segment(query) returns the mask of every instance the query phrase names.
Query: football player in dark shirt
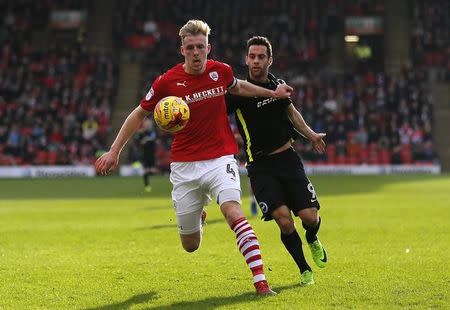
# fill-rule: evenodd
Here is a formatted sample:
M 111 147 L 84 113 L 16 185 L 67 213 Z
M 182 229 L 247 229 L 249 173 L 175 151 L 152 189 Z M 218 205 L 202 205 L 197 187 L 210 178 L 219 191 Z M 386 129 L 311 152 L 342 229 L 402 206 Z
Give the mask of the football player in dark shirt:
M 146 192 L 151 192 L 152 188 L 149 181 L 149 176 L 157 172 L 157 169 L 155 164 L 156 148 L 156 142 L 157 136 L 156 132 L 153 127 L 153 123 L 150 119 L 146 119 L 143 124 L 142 129 L 138 133 L 137 139 L 142 147 L 142 156 L 141 161 L 143 165 L 144 169 L 143 179 L 144 181 L 144 188 Z
M 310 140 L 316 152 L 321 153 L 325 152 L 324 133 L 316 133 L 307 125 L 301 115 L 294 106 L 290 98 L 281 99 L 227 95 L 227 108 L 229 113 L 235 113 L 238 128 L 244 142 L 248 174 L 255 197 L 266 221 L 274 219 L 281 230 L 281 240 L 299 268 L 303 285 L 315 284 L 313 273 L 304 256 L 301 240 L 297 232 L 291 212 L 296 216 L 300 217 L 303 226 L 306 231 L 305 236 L 311 251 L 313 259 L 318 267 L 323 268 L 327 265 L 327 254 L 317 236 L 321 221 L 318 212 L 320 208 L 318 198 L 312 184 L 306 175 L 301 158 L 294 150 L 291 143 L 294 132 L 296 131 Z M 270 89 L 276 89 L 277 85 L 284 82 L 269 72 L 269 68 L 272 63 L 272 48 L 268 39 L 264 37 L 253 37 L 247 41 L 247 50 L 246 63 L 248 67 L 248 81 L 256 85 Z

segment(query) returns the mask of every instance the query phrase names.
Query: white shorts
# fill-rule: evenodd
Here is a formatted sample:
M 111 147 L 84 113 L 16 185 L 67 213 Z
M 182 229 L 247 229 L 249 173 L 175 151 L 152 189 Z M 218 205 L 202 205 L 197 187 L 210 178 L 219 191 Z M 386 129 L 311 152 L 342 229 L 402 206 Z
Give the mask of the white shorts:
M 235 158 L 231 155 L 227 155 L 219 158 L 209 160 L 189 162 L 175 162 L 171 163 L 171 167 L 170 180 L 173 185 L 172 195 L 173 205 L 175 210 L 179 232 L 181 234 L 193 234 L 201 229 L 201 213 L 203 209 L 211 200 L 211 195 L 218 203 L 218 195 L 224 190 L 237 190 L 238 194 L 234 199 L 227 200 L 236 200 L 240 204 L 240 182 L 238 166 Z

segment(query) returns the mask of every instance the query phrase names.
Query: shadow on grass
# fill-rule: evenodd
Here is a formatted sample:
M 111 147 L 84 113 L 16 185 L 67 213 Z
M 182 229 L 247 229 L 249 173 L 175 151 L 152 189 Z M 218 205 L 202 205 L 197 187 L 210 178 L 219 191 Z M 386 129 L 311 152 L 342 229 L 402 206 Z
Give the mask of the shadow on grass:
M 162 224 L 154 225 L 146 227 L 137 228 L 136 230 L 155 230 L 169 228 L 176 228 L 176 223 L 172 223 L 174 224 Z M 215 223 L 220 223 L 225 222 L 225 219 L 215 219 L 213 220 L 207 220 L 206 224 L 207 226 L 217 224 Z
M 149 302 L 151 300 L 156 298 L 157 294 L 156 292 L 148 292 L 150 293 L 139 294 L 132 297 L 122 302 L 100 306 L 98 307 L 84 309 L 87 310 L 112 310 L 127 309 L 134 305 L 136 305 Z
M 252 301 L 256 301 L 262 298 L 276 298 L 276 296 L 259 296 L 252 292 L 248 292 L 239 295 L 226 297 L 211 297 L 196 301 L 185 301 L 175 302 L 169 305 L 144 308 L 148 310 L 155 309 L 163 310 L 168 309 L 215 309 L 219 307 L 227 306 Z M 131 297 L 125 301 L 86 309 L 84 310 L 104 310 L 127 309 L 133 306 L 136 306 L 147 303 L 157 298 L 157 292 L 148 292 L 150 293 L 139 294 Z M 272 288 L 278 293 L 293 288 L 302 288 L 298 284 L 289 285 L 276 287 Z
M 176 309 L 215 309 L 219 307 L 229 306 L 241 303 L 260 300 L 262 298 L 276 298 L 276 296 L 259 296 L 252 292 L 248 292 L 236 296 L 222 297 L 211 297 L 196 301 L 185 301 L 175 302 L 169 305 L 144 308 L 148 310 L 153 309 L 163 310 Z M 293 285 L 274 287 L 273 290 L 279 293 L 285 290 L 298 287 L 298 288 L 302 288 L 297 284 Z

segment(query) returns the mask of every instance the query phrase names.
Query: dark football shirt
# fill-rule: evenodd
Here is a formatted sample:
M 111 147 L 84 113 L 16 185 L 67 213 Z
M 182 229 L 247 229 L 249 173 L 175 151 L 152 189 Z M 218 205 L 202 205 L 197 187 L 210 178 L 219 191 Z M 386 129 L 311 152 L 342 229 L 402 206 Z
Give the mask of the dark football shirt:
M 287 115 L 287 108 L 292 102 L 290 98 L 277 99 L 273 98 L 257 97 L 246 97 L 238 96 L 227 93 L 226 98 L 227 106 L 227 110 L 229 114 L 235 113 L 236 120 L 240 134 L 244 141 L 244 149 L 248 163 L 252 162 L 259 157 L 269 154 L 282 146 L 293 137 L 293 126 Z M 269 73 L 269 81 L 266 83 L 259 83 L 247 77 L 247 81 L 254 84 L 268 89 L 275 90 L 277 85 L 284 82 Z

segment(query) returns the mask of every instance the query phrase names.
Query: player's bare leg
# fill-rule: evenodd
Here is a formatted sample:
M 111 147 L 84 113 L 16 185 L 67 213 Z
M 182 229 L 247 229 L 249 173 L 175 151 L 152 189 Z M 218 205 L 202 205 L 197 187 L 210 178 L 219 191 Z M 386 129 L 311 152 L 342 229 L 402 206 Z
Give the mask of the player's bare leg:
M 305 208 L 307 209 L 300 210 L 298 213 L 298 215 L 304 224 L 308 226 L 313 227 L 317 226 L 317 225 L 319 221 L 319 217 L 317 208 Z
M 236 235 L 238 249 L 244 257 L 253 275 L 253 281 L 257 294 L 266 295 L 275 295 L 276 293 L 272 291 L 266 280 L 264 272 L 258 240 L 255 233 L 245 217 L 238 202 L 234 201 L 226 201 L 221 204 L 220 208 L 227 222 Z
M 201 231 L 191 234 L 180 234 L 180 237 L 183 248 L 188 252 L 193 252 L 197 250 L 200 246 L 202 235 Z
M 288 208 L 289 207 L 283 205 L 283 206 L 279 207 L 273 211 L 271 215 L 279 226 L 281 233 L 288 235 L 292 233 L 295 229 L 294 221 Z
M 305 235 L 313 257 L 313 259 L 317 266 L 321 268 L 325 267 L 328 261 L 327 254 L 323 246 L 317 236 L 318 231 L 320 227 L 321 222 L 321 218 L 319 217 L 317 208 L 307 208 L 299 211 L 298 216 L 301 218 L 303 227 L 306 231 Z
M 271 214 L 271 215 L 278 225 L 280 229 L 281 233 L 281 239 L 285 247 L 292 257 L 297 265 L 300 271 L 301 277 L 301 284 L 305 285 L 309 285 L 314 284 L 314 280 L 311 268 L 310 267 L 307 262 L 303 252 L 302 241 L 296 230 L 293 218 L 292 217 L 290 209 L 286 205 L 276 208 Z

